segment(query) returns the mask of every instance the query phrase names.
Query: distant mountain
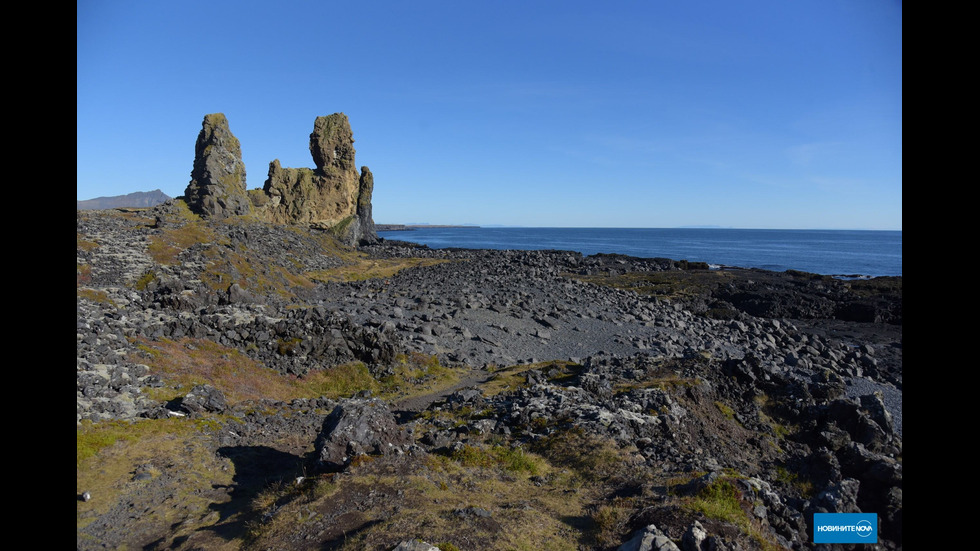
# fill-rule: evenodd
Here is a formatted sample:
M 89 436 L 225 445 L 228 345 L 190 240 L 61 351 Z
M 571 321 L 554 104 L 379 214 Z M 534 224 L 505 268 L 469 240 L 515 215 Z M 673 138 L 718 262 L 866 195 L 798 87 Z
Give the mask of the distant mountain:
M 148 192 L 137 192 L 124 195 L 108 197 L 102 197 L 86 200 L 81 200 L 77 201 L 77 210 L 98 210 L 123 207 L 131 207 L 135 208 L 148 207 L 152 207 L 165 202 L 171 198 L 158 189 Z

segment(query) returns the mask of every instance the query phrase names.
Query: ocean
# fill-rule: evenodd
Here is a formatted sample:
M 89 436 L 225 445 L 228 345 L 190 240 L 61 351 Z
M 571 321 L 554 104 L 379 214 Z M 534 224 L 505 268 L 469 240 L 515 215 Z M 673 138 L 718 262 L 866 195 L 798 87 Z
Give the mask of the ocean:
M 781 271 L 790 269 L 841 277 L 864 276 L 902 276 L 902 231 L 840 230 L 782 230 L 691 228 L 562 228 L 468 227 L 434 228 L 378 232 L 379 237 L 423 244 L 433 248 L 517 249 L 524 250 L 556 249 L 576 251 L 586 255 L 601 253 L 616 253 L 639 257 L 662 257 L 678 260 L 700 261 L 715 266 L 731 266 Z

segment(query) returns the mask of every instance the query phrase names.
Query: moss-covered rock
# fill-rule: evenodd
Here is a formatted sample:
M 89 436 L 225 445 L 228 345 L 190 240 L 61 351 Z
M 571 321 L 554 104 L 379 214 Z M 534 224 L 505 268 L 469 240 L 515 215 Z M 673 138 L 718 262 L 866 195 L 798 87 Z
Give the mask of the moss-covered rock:
M 230 131 L 227 118 L 221 113 L 205 115 L 196 144 L 194 165 L 191 174 L 191 180 L 184 192 L 185 200 L 191 210 L 200 215 L 220 218 L 251 213 L 253 203 L 249 200 L 246 190 L 246 169 L 242 160 L 240 142 Z
M 331 231 L 349 246 L 377 242 L 371 204 L 374 181 L 370 170 L 363 166 L 359 174 L 356 168 L 352 132 L 346 114 L 340 113 L 317 117 L 310 138 L 310 149 L 316 168 L 283 168 L 278 159 L 271 162 L 263 189 L 247 190 L 245 168 L 238 139 L 230 132 L 227 119 L 222 113 L 206 115 L 196 144 L 194 166 L 184 199 L 192 211 L 202 216 L 220 218 L 251 214 L 262 220 L 277 224 L 304 226 Z
M 260 217 L 274 223 L 302 225 L 331 231 L 347 244 L 353 245 L 377 240 L 371 212 L 371 197 L 373 189 L 373 174 L 364 166 L 359 175 L 356 169 L 352 133 L 347 117 L 342 112 L 331 115 L 317 118 L 310 136 L 310 149 L 316 168 L 283 168 L 277 159 L 270 163 L 269 174 L 263 188 L 268 201 L 252 201 L 258 209 Z
M 355 150 L 353 146 L 354 141 L 351 128 L 347 116 L 342 113 L 335 113 L 328 116 L 317 117 L 314 124 L 314 130 L 310 136 L 310 149 L 317 171 L 332 178 L 345 178 L 351 175 L 356 179 Z

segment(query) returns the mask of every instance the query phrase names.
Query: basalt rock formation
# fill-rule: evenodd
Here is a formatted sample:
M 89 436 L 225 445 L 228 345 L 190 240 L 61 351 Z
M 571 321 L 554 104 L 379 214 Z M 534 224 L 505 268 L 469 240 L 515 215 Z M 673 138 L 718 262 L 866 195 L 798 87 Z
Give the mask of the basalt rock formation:
M 343 112 L 317 118 L 310 136 L 310 149 L 316 168 L 283 168 L 278 159 L 271 162 L 264 188 L 245 192 L 245 169 L 238 140 L 230 132 L 227 120 L 223 114 L 212 114 L 205 117 L 202 130 L 198 138 L 192 179 L 185 193 L 185 198 L 192 210 L 202 215 L 217 218 L 252 213 L 262 220 L 278 224 L 301 225 L 332 232 L 345 243 L 353 245 L 375 243 L 377 238 L 372 216 L 371 199 L 373 188 L 373 176 L 367 167 L 361 167 L 360 175 L 356 168 L 352 133 L 347 116 Z
M 275 223 L 304 225 L 319 229 L 331 230 L 343 241 L 350 244 L 370 243 L 376 241 L 370 203 L 373 186 L 373 177 L 367 167 L 362 167 L 360 176 L 356 168 L 352 132 L 346 114 L 336 113 L 332 115 L 317 118 L 310 136 L 310 149 L 316 168 L 283 168 L 277 159 L 270 163 L 268 176 L 263 189 L 268 200 L 260 205 L 258 209 L 263 218 Z
M 190 182 L 185 190 L 185 199 L 190 209 L 200 215 L 218 218 L 248 214 L 251 210 L 251 202 L 246 191 L 246 169 L 242 160 L 240 142 L 230 131 L 227 119 L 223 113 L 206 114 L 196 143 L 194 164 Z

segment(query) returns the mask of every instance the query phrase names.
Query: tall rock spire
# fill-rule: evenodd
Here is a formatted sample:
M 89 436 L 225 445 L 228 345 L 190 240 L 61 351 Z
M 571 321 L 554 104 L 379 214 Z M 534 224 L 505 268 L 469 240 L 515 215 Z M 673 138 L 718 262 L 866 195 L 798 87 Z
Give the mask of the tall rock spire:
M 378 238 L 376 233 L 376 229 L 373 217 L 372 196 L 373 192 L 374 180 L 373 175 L 367 166 L 362 166 L 359 182 L 359 190 L 357 208 L 356 214 L 359 225 L 355 238 L 359 244 L 368 244 L 377 242 Z
M 220 218 L 230 216 L 248 214 L 252 206 L 246 191 L 246 175 L 245 166 L 242 160 L 240 142 L 230 131 L 227 118 L 221 113 L 205 115 L 195 148 L 195 158 L 190 182 L 184 192 L 185 200 L 192 211 L 202 215 Z

